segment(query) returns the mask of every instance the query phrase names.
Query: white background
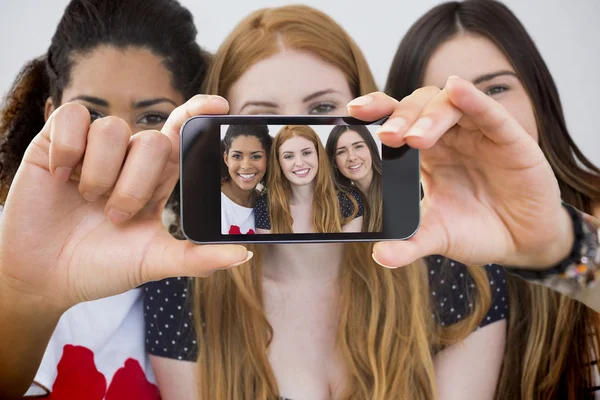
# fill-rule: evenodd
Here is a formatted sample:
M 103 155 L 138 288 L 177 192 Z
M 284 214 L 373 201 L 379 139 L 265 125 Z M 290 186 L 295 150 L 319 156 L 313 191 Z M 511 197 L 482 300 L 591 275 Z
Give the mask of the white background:
M 324 148 L 327 141 L 328 136 L 335 126 L 336 125 L 309 125 L 317 134 L 320 138 Z M 378 129 L 379 125 L 373 125 L 369 126 L 366 126 L 371 133 L 376 144 L 381 156 L 381 143 L 379 139 L 375 134 L 376 130 Z M 268 125 L 269 133 L 271 136 L 275 137 L 283 125 Z M 221 125 L 221 139 L 223 139 L 226 133 L 227 129 L 229 125 Z
M 600 132 L 598 121 L 600 113 L 599 79 L 600 71 L 600 0 L 504 0 L 526 27 L 538 46 L 554 77 L 560 92 L 569 128 L 576 142 L 584 152 L 596 165 L 600 165 Z M 374 72 L 378 85 L 383 86 L 394 54 L 401 38 L 412 23 L 433 6 L 442 2 L 435 0 L 371 0 L 367 1 L 349 0 L 304 0 L 303 3 L 317 7 L 329 14 L 341 24 L 357 42 L 365 54 Z M 0 95 L 4 95 L 22 65 L 28 60 L 45 52 L 67 0 L 0 0 L 0 29 L 2 61 L 0 65 Z M 301 1 L 253 0 L 181 0 L 194 14 L 199 33 L 198 42 L 208 50 L 214 51 L 239 20 L 257 8 L 296 3 Z

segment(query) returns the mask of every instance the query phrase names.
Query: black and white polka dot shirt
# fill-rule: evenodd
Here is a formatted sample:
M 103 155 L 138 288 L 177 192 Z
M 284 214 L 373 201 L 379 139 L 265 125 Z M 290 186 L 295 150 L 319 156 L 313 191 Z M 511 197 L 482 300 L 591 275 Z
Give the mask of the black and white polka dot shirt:
M 146 347 L 149 354 L 180 360 L 195 361 L 197 357 L 197 345 L 191 303 L 192 299 L 191 282 L 188 278 L 173 278 L 144 285 L 144 311 L 146 330 Z M 469 315 L 474 304 L 472 295 L 475 285 L 465 265 L 440 256 L 427 257 L 427 266 L 433 307 L 432 311 L 434 319 L 443 326 L 452 325 Z M 485 265 L 491 291 L 491 305 L 477 329 L 508 317 L 508 300 L 505 277 L 505 273 L 502 267 L 495 265 Z
M 345 191 L 339 191 L 337 195 L 342 216 L 345 220 L 353 215 L 355 219 L 364 215 L 364 205 L 361 196 L 354 190 L 350 189 Z M 269 209 L 268 198 L 266 194 L 264 194 L 256 201 L 254 210 L 255 214 L 255 225 L 257 229 L 271 230 L 271 224 L 269 214 Z M 358 206 L 358 210 L 354 216 L 355 206 L 348 196 L 351 195 L 355 199 Z

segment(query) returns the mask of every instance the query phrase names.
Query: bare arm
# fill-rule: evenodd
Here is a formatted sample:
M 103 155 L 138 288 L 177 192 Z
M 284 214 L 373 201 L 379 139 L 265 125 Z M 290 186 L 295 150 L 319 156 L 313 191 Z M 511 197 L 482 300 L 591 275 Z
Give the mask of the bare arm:
M 155 356 L 150 356 L 151 363 L 156 377 L 162 400 L 200 400 L 200 394 L 198 390 L 196 375 L 197 371 L 195 362 L 177 360 Z
M 482 400 L 494 398 L 499 375 L 502 363 L 505 346 L 506 330 L 506 320 L 500 320 L 475 331 L 466 338 L 463 342 L 455 344 L 445 349 L 436 355 L 434 359 L 435 378 L 439 400 L 478 399 Z
M 362 216 L 356 218 L 347 224 L 343 226 L 342 231 L 345 232 L 362 232 L 363 218 Z
M 14 290 L 0 274 L 0 399 L 21 399 L 30 386 L 38 369 L 48 343 L 59 320 L 61 312 L 55 309 L 41 298 Z

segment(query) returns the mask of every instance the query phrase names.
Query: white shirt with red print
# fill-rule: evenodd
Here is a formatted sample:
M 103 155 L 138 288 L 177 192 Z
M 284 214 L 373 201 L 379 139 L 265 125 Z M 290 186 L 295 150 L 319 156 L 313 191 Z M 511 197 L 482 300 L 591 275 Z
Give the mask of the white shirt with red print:
M 255 234 L 255 227 L 254 208 L 243 207 L 237 204 L 230 199 L 221 191 L 221 220 L 222 234 Z
M 52 400 L 123 400 L 127 399 L 158 400 L 160 396 L 145 348 L 144 320 L 141 289 L 134 289 L 123 294 L 76 305 L 63 314 L 53 334 L 31 387 L 26 396 L 45 395 Z

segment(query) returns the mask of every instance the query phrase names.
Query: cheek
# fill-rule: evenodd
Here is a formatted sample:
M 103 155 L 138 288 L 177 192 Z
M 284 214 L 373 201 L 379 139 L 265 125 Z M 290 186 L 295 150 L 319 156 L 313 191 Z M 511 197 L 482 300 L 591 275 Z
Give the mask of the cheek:
M 261 172 L 265 172 L 267 167 L 267 160 L 264 158 L 261 159 L 256 161 L 255 163 L 255 167 Z
M 372 164 L 372 160 L 371 153 L 368 151 L 370 150 L 364 149 L 366 150 L 362 150 L 360 154 L 360 158 L 365 162 L 366 166 L 370 167 Z

